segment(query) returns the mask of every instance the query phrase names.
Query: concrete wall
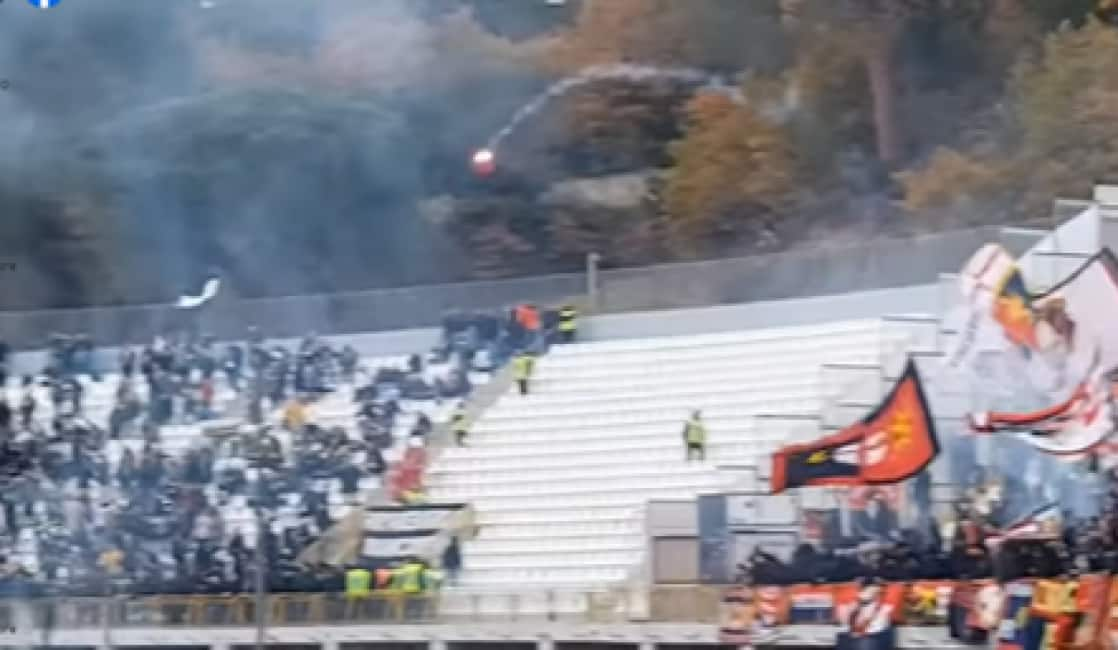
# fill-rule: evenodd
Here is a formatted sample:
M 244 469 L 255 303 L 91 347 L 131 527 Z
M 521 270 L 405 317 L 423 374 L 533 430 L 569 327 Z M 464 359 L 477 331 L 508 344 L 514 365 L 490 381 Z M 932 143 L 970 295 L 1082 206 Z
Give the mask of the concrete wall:
M 695 334 L 820 323 L 830 321 L 876 317 L 884 315 L 937 313 L 939 286 L 930 284 L 913 287 L 865 291 L 855 293 L 697 308 L 608 314 L 586 318 L 581 325 L 582 340 L 602 340 Z M 403 355 L 429 350 L 439 340 L 440 332 L 436 327 L 339 335 L 327 337 L 338 345 L 349 343 L 364 357 L 377 357 Z M 17 374 L 38 371 L 46 361 L 46 351 L 36 350 L 16 353 L 13 359 L 13 371 Z M 120 347 L 111 346 L 98 349 L 96 356 L 97 366 L 104 370 L 115 369 Z M 295 345 L 298 339 L 278 339 L 280 343 Z
M 183 328 L 185 319 L 195 320 L 201 329 L 227 340 L 243 336 L 247 325 L 256 324 L 270 337 L 297 336 L 309 331 L 330 334 L 390 331 L 437 326 L 446 310 L 499 308 L 526 301 L 553 305 L 587 294 L 587 275 L 573 274 L 270 299 L 240 299 L 223 291 L 200 314 L 188 315 L 165 304 L 22 312 L 0 311 L 0 336 L 16 348 L 29 349 L 43 345 L 49 332 L 88 333 L 97 344 L 146 343 L 157 333 Z M 909 286 L 933 281 L 940 272 L 955 272 L 982 242 L 1002 240 L 1002 228 L 982 228 L 901 238 L 883 239 L 799 249 L 750 257 L 605 270 L 597 276 L 597 312 L 608 313 L 687 308 L 775 300 Z
M 911 287 L 874 290 L 835 295 L 685 309 L 652 311 L 602 315 L 588 319 L 582 329 L 587 340 L 605 340 L 641 337 L 683 335 L 821 323 L 831 321 L 878 317 L 886 315 L 938 314 L 940 295 L 938 284 L 928 284 Z

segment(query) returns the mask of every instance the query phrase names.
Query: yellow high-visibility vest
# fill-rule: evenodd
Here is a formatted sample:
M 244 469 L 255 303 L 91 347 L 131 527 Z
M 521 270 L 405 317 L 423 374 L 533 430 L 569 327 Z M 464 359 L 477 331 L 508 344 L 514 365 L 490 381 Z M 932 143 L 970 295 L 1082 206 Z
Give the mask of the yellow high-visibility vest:
M 422 580 L 423 566 L 417 563 L 412 562 L 404 565 L 398 568 L 399 588 L 405 593 L 410 594 L 419 593 L 422 589 Z
M 357 568 L 346 571 L 346 595 L 350 598 L 364 598 L 369 596 L 372 575 L 370 571 L 363 569 Z
M 577 328 L 577 318 L 578 314 L 577 310 L 572 307 L 568 307 L 560 310 L 558 317 L 558 330 L 561 332 L 574 332 Z
M 527 355 L 520 355 L 514 359 L 514 376 L 517 381 L 529 379 L 532 373 L 534 361 L 532 357 Z
M 688 422 L 685 435 L 685 441 L 689 444 L 701 445 L 705 443 L 706 437 L 706 431 L 705 427 L 701 422 L 693 420 Z
M 465 411 L 461 409 L 457 409 L 451 417 L 451 425 L 452 431 L 456 433 L 460 432 L 464 432 L 468 430 Z

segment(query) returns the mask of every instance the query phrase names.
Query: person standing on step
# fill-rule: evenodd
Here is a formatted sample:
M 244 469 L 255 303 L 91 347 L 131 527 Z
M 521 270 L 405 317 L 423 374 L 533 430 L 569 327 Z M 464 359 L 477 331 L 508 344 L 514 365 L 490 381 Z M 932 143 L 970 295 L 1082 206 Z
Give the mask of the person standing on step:
M 569 304 L 562 307 L 558 314 L 558 319 L 557 330 L 559 334 L 559 339 L 561 343 L 568 344 L 574 342 L 577 331 L 577 325 L 578 313 L 576 308 Z
M 695 409 L 690 418 L 685 424 L 683 430 L 683 437 L 686 449 L 686 460 L 689 462 L 694 459 L 705 462 L 706 428 L 702 420 L 702 416 L 701 411 Z
M 466 446 L 465 441 L 469 432 L 465 404 L 464 402 L 460 402 L 453 412 L 450 421 L 450 427 L 454 435 L 457 446 L 461 447 Z
M 535 360 L 533 356 L 527 352 L 521 352 L 513 359 L 513 370 L 514 378 L 519 388 L 520 395 L 528 395 L 529 391 L 529 385 L 534 369 Z

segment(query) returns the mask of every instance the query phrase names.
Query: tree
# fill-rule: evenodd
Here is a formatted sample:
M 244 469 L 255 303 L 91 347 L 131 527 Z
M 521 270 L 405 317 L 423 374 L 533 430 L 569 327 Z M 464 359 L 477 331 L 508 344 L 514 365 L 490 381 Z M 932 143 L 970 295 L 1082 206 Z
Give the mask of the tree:
M 772 72 L 783 68 L 791 58 L 788 43 L 779 27 L 779 4 L 777 0 L 704 0 L 700 2 L 680 2 L 676 0 L 584 0 L 571 28 L 562 33 L 544 64 L 563 74 L 575 74 L 588 66 L 621 63 L 628 63 L 676 67 L 689 66 L 717 72 L 734 73 L 747 69 Z
M 831 2 L 814 2 L 810 0 L 783 0 L 782 5 L 787 23 L 799 31 L 803 38 L 812 39 L 821 36 L 841 39 L 858 52 L 864 67 L 871 97 L 877 155 L 882 162 L 891 167 L 897 167 L 906 156 L 907 140 L 899 109 L 898 98 L 900 83 L 896 56 L 902 39 L 917 20 L 957 21 L 981 24 L 989 9 L 987 0 L 835 0 Z
M 563 152 L 563 169 L 569 174 L 580 176 L 593 176 L 668 166 L 672 163 L 667 150 L 669 143 L 682 135 L 681 127 L 686 105 L 695 92 L 693 85 L 669 81 L 659 82 L 631 82 L 623 80 L 607 80 L 592 84 L 572 92 L 559 105 L 563 118 L 560 142 L 548 142 L 545 146 L 560 147 Z
M 676 251 L 693 254 L 709 250 L 716 243 L 729 244 L 744 234 L 756 235 L 772 229 L 770 224 L 788 204 L 796 186 L 795 159 L 785 129 L 766 120 L 750 107 L 736 103 L 724 95 L 702 93 L 689 104 L 685 137 L 671 146 L 676 164 L 669 177 L 665 191 L 668 239 Z
M 1113 74 L 1113 61 L 1118 60 L 1118 30 L 1090 20 L 1083 28 L 1062 30 L 1048 36 L 1039 55 L 1023 59 L 1014 71 L 1007 97 L 1007 110 L 999 126 L 999 146 L 992 150 L 981 137 L 975 151 L 944 151 L 932 158 L 926 167 L 901 177 L 908 194 L 907 207 L 913 214 L 926 217 L 980 205 L 985 214 L 974 215 L 988 222 L 1003 222 L 1008 219 L 1028 219 L 1047 214 L 1056 196 L 1086 196 L 1097 179 L 1118 177 L 1118 122 L 1113 117 L 1114 106 L 1118 105 L 1118 75 Z

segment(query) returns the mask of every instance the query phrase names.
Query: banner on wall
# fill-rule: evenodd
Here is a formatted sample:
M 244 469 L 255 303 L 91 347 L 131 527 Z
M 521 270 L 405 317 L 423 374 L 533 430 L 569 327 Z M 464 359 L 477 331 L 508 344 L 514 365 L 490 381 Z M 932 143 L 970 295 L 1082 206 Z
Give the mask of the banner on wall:
M 773 455 L 772 492 L 778 494 L 789 488 L 808 486 L 847 486 L 895 484 L 912 477 L 924 470 L 939 453 L 939 444 L 916 364 L 910 358 L 901 376 L 881 404 L 862 420 L 833 435 L 811 443 L 784 447 Z
M 718 636 L 720 643 L 742 647 L 748 647 L 755 643 L 771 640 L 775 635 L 775 625 L 779 616 L 778 605 L 773 602 L 773 588 L 754 589 L 749 587 L 737 587 L 728 591 L 722 599 L 720 619 L 721 623 Z
M 954 583 L 950 581 L 917 581 L 910 585 L 908 591 L 904 595 L 901 616 L 904 621 L 916 625 L 946 625 L 948 621 L 949 608 L 954 588 Z
M 851 616 L 857 611 L 875 615 L 863 617 L 863 636 L 870 634 L 870 622 L 879 627 L 887 623 L 877 615 L 888 610 L 888 622 L 893 625 L 938 627 L 948 636 L 968 644 L 984 644 L 988 634 L 993 636 L 996 650 L 1059 650 L 1063 648 L 1099 649 L 1114 648 L 1118 642 L 1118 580 L 1102 574 L 1092 574 L 1069 580 L 1020 580 L 1001 586 L 992 581 L 922 581 L 873 585 L 873 599 L 865 599 L 866 586 L 852 583 L 782 587 L 733 588 L 723 594 L 722 637 L 726 643 L 762 628 L 788 638 L 795 636 L 779 632 L 782 626 L 811 625 L 836 625 L 845 630 L 853 629 Z M 732 637 L 726 630 L 735 631 L 740 636 Z M 869 602 L 877 606 L 862 607 Z
M 895 624 L 899 605 L 897 595 L 902 592 L 903 585 L 894 584 L 883 587 L 873 584 L 867 584 L 840 591 L 836 611 L 840 630 L 837 636 L 835 645 L 837 650 L 891 650 L 896 647 L 896 635 Z M 890 598 L 890 588 L 894 594 Z
M 1006 585 L 1003 600 L 1001 618 L 997 631 L 996 650 L 1023 650 L 1028 640 L 1026 634 L 1029 612 L 1032 603 L 1033 591 L 1033 586 L 1030 582 L 1018 581 Z

